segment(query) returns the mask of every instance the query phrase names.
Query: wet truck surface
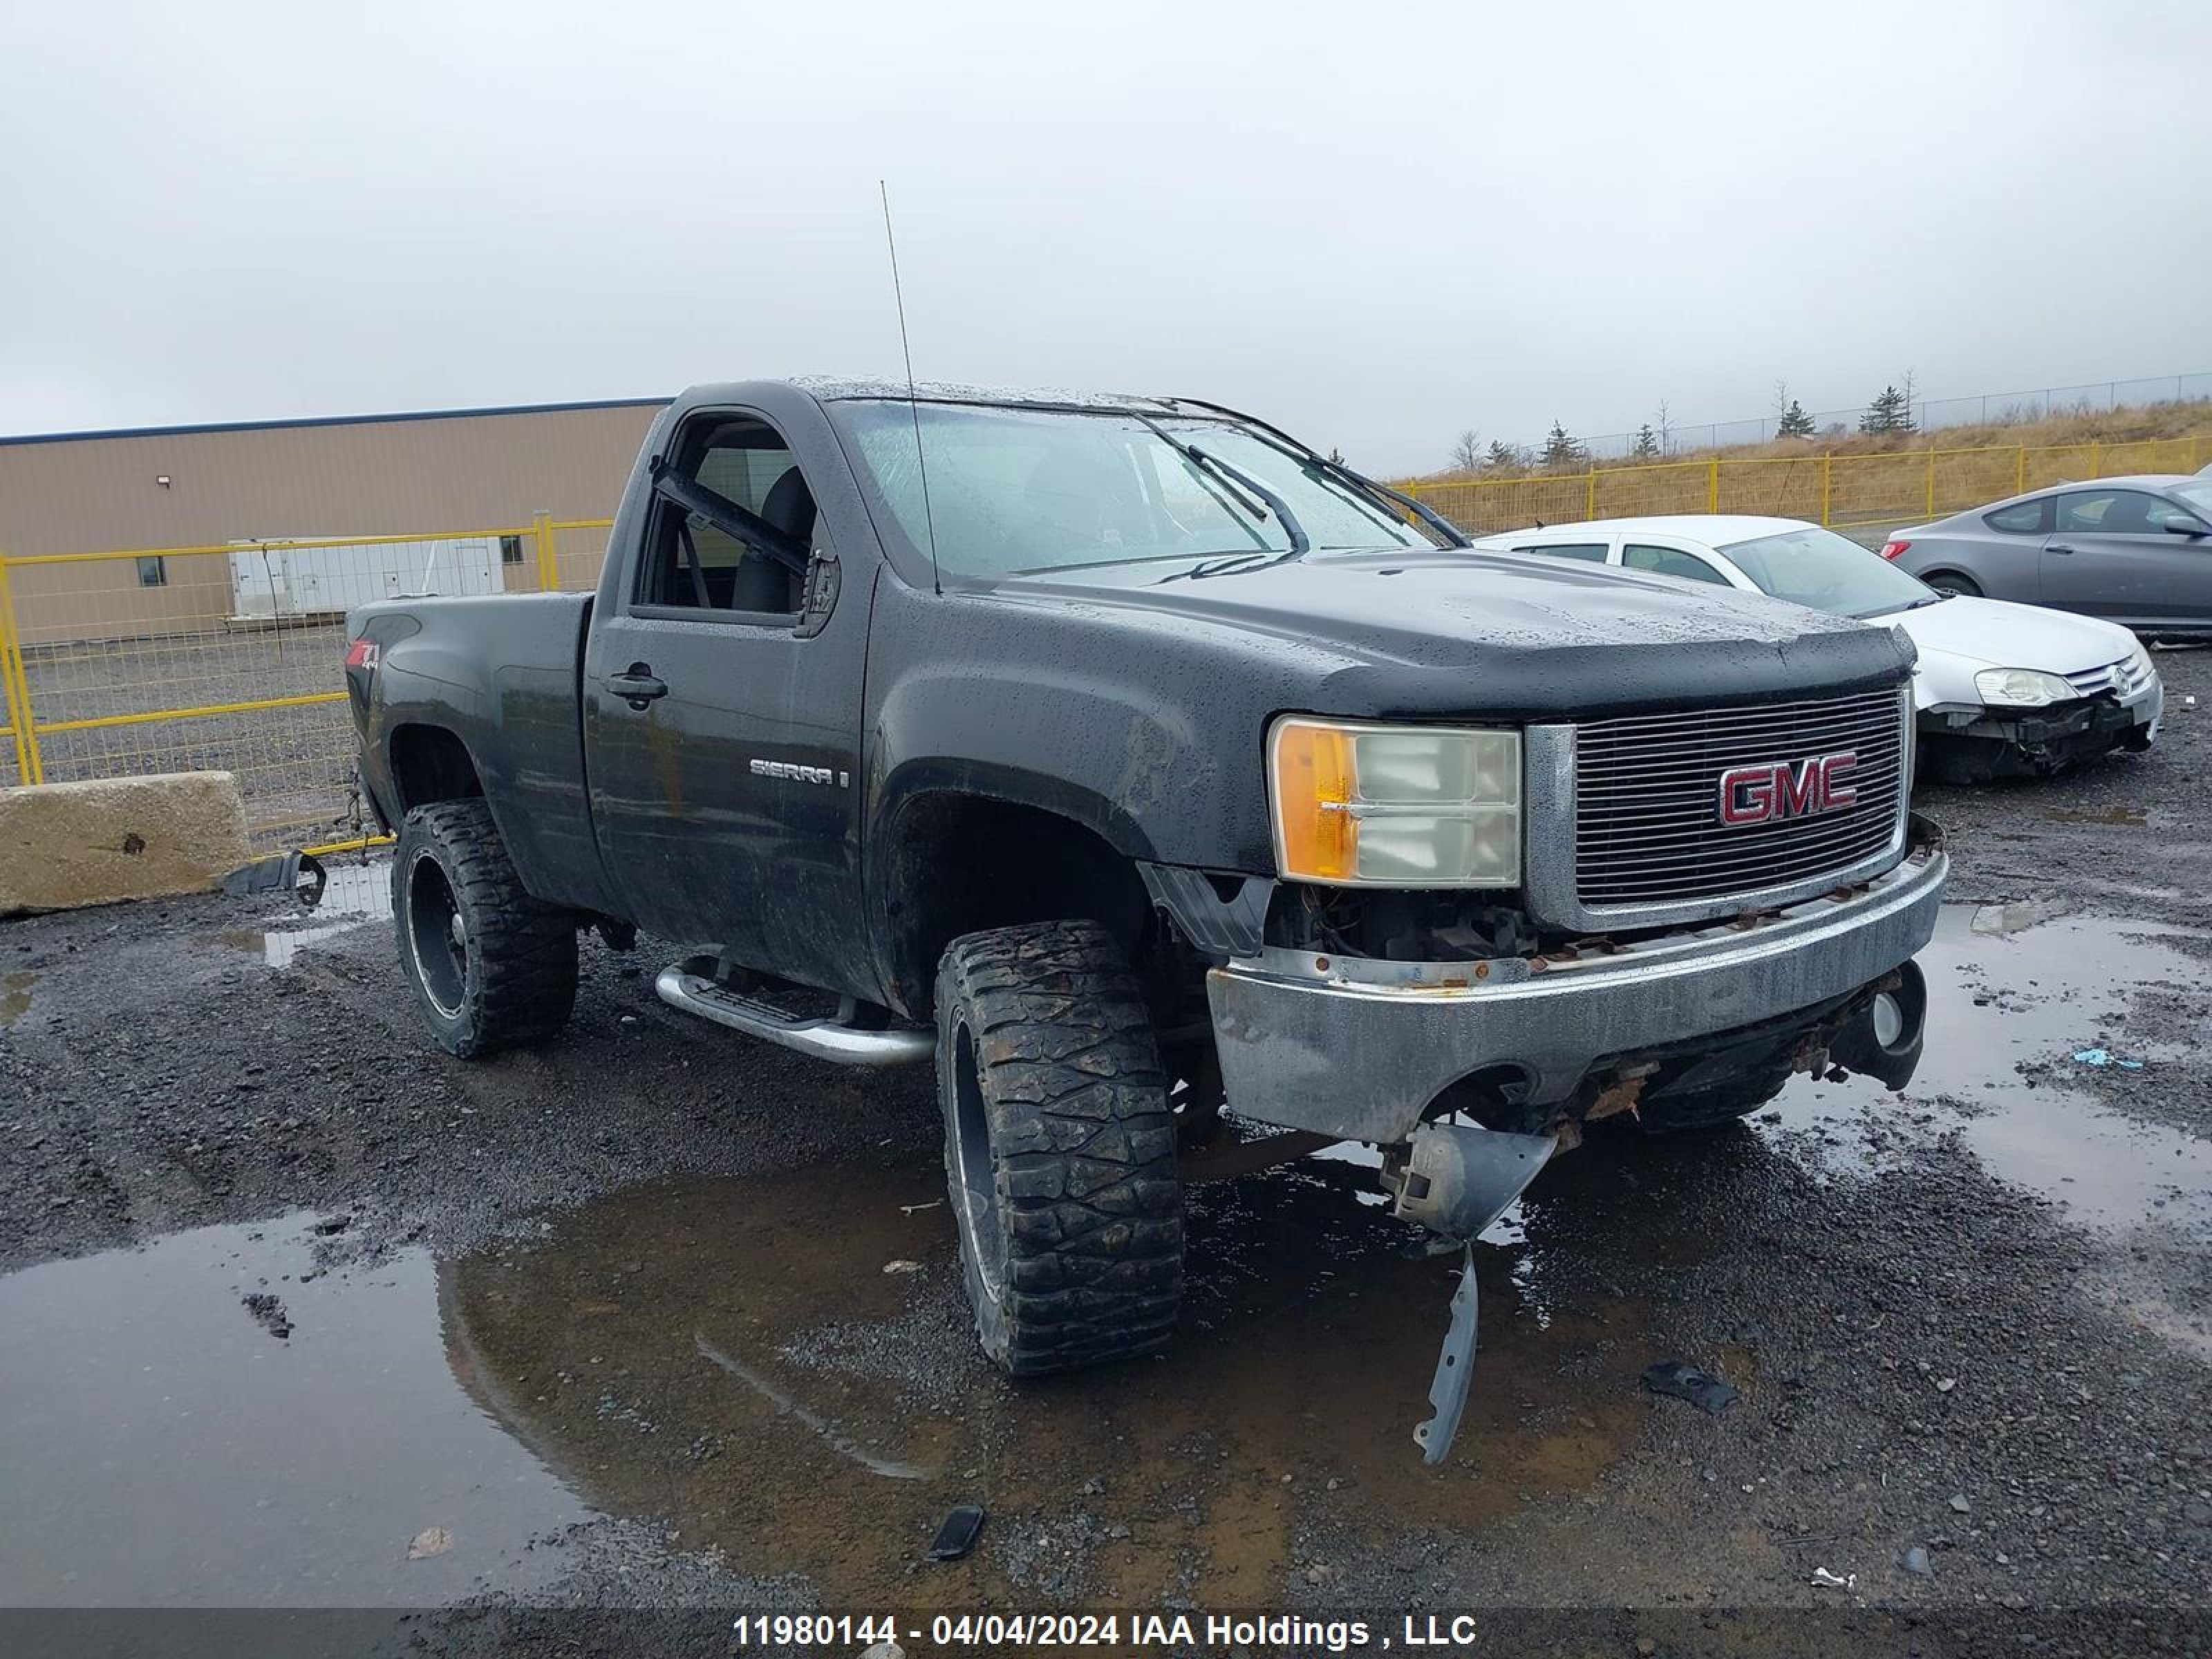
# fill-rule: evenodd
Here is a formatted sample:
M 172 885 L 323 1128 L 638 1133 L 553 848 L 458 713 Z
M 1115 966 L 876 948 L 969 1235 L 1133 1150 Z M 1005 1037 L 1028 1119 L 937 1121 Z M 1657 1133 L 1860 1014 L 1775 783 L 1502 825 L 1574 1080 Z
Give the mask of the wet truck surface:
M 1897 632 L 1647 574 L 1474 550 L 1443 520 L 1254 418 L 1198 402 L 800 381 L 695 387 L 657 420 L 624 493 L 596 594 L 386 600 L 349 617 L 347 672 L 367 797 L 398 839 L 392 892 L 402 967 L 437 1042 L 465 1058 L 535 1042 L 559 1029 L 575 996 L 578 933 L 674 942 L 656 989 L 672 1007 L 806 1054 L 859 1066 L 933 1065 L 966 1291 L 983 1351 L 1018 1376 L 1146 1352 L 1169 1340 L 1184 1295 L 1183 1174 L 1217 1137 L 1221 1112 L 1279 1131 L 1278 1153 L 1364 1142 L 1392 1211 L 1456 1242 L 1474 1239 L 1593 1121 L 1618 1117 L 1655 1133 L 1709 1128 L 1755 1111 L 1796 1073 L 1861 1072 L 1899 1086 L 1918 1061 L 1926 990 L 1911 961 L 1933 932 L 1947 863 L 1932 826 L 1909 811 L 1911 648 Z M 1476 1326 L 1470 1256 L 1417 1440 L 1440 1459 L 1465 1405 Z

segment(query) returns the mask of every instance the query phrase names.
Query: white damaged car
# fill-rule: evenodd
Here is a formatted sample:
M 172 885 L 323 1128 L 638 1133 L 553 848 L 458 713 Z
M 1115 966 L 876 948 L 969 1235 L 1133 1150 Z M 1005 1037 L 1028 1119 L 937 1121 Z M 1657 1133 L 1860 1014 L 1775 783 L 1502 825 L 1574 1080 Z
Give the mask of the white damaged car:
M 1903 628 L 1918 647 L 1915 700 L 1923 763 L 1934 775 L 1956 781 L 2048 773 L 2116 749 L 2141 751 L 2155 741 L 2163 709 L 2163 687 L 2148 653 L 2129 630 L 2115 623 L 2036 606 L 1942 592 L 1844 536 L 1797 520 L 1754 515 L 1669 515 L 1564 525 L 1485 538 L 1475 544 L 1488 549 L 1582 560 L 1762 592 L 1819 611 Z

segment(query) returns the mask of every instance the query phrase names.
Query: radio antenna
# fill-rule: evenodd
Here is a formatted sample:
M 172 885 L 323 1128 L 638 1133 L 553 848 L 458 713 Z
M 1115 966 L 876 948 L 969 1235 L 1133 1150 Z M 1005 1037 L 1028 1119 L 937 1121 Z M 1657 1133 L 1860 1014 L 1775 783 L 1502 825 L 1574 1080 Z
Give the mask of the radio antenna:
M 933 592 L 942 593 L 927 473 L 926 455 L 919 416 L 918 397 L 915 379 L 886 182 L 878 179 L 906 375 L 908 382 L 910 414 L 915 434 L 920 483 L 932 568 Z

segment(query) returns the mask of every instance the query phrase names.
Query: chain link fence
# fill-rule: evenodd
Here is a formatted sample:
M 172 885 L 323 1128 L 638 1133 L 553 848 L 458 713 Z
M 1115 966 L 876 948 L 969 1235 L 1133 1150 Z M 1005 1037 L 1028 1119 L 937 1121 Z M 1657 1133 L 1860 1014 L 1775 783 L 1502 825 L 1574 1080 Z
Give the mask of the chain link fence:
M 332 848 L 364 836 L 354 779 L 354 738 L 342 677 L 346 611 L 372 599 L 433 592 L 449 595 L 586 589 L 595 584 L 611 520 L 556 521 L 543 516 L 528 525 L 353 538 L 310 538 L 0 558 L 0 674 L 7 723 L 0 731 L 0 786 L 201 769 L 227 770 L 238 775 L 256 848 Z
M 1474 535 L 1552 524 L 1650 514 L 1726 513 L 1785 516 L 1843 529 L 1885 527 L 1925 520 L 2051 483 L 2135 473 L 2191 472 L 2212 458 L 2212 435 L 2130 442 L 1917 449 L 1883 453 L 1725 459 L 1590 467 L 1581 471 L 1444 482 L 1419 481 L 1398 486 Z

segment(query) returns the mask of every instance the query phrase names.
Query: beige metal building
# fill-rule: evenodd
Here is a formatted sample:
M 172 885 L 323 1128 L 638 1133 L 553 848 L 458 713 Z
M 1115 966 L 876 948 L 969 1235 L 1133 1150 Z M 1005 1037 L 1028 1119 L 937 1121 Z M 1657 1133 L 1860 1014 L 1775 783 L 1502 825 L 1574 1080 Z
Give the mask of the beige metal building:
M 498 568 L 492 580 L 508 588 L 539 586 L 540 561 L 526 531 L 542 516 L 568 525 L 610 517 L 643 435 L 665 398 L 0 438 L 0 553 L 10 560 L 121 551 L 144 556 L 9 566 L 21 643 L 30 648 L 78 641 L 222 632 L 252 623 L 258 613 L 341 609 L 379 578 L 392 586 L 407 568 L 462 556 Z M 592 579 L 605 532 L 581 527 L 559 535 L 560 585 L 574 588 Z M 298 553 L 288 572 L 254 544 L 317 538 L 361 538 L 364 545 Z M 321 579 L 319 602 L 286 590 L 288 573 L 294 588 Z M 228 548 L 239 554 L 161 554 L 161 550 Z M 408 545 L 373 544 L 377 538 L 422 538 Z

